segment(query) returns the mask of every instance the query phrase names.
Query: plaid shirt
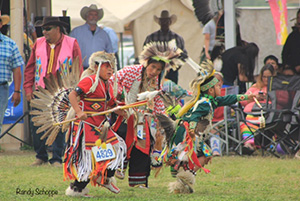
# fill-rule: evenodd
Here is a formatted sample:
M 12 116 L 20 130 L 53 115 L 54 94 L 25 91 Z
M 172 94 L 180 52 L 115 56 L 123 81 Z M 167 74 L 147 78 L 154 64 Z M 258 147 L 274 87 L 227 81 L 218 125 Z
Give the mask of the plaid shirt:
M 165 34 L 160 30 L 157 31 L 152 33 L 153 34 L 148 35 L 144 43 L 144 45 L 145 45 L 150 42 L 158 42 L 156 41 L 168 42 L 174 39 L 176 40 L 176 44 L 178 48 L 180 48 L 183 52 L 187 54 L 187 52 L 184 46 L 184 39 L 180 36 L 174 32 L 170 31 L 170 30 Z
M 25 64 L 24 63 L 23 58 L 22 58 L 20 53 L 16 44 L 13 40 L 6 36 L 0 33 L 0 82 L 6 82 L 4 81 L 10 82 L 12 79 L 12 70 Z

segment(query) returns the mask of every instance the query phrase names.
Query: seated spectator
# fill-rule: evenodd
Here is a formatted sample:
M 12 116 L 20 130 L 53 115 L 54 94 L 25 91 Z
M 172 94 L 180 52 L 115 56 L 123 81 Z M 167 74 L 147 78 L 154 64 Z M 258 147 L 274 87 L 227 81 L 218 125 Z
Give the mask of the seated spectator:
M 276 72 L 281 72 L 282 68 L 281 70 L 280 65 L 277 57 L 273 55 L 269 55 L 265 57 L 264 60 L 264 65 L 269 64 L 271 64 Z
M 286 68 L 283 68 L 281 73 L 284 75 L 296 75 L 296 72 L 294 68 L 288 67 L 284 67 Z
M 249 138 L 244 144 L 243 154 L 245 152 L 249 154 L 253 153 L 255 150 L 254 138 L 250 138 L 250 137 L 254 131 L 258 128 L 257 124 L 259 124 L 259 116 L 256 116 L 252 114 L 251 113 L 254 106 L 257 106 L 255 102 L 256 101 L 252 101 L 246 100 L 248 101 L 244 101 L 240 102 L 241 104 L 244 108 L 244 112 L 249 114 L 246 116 L 246 120 L 247 120 L 253 123 L 248 123 L 248 126 L 243 123 L 241 123 L 241 131 L 243 138 L 244 139 Z M 266 64 L 261 70 L 258 78 L 256 83 L 251 86 L 247 91 L 246 94 L 251 94 L 260 95 L 258 99 L 259 102 L 263 104 L 266 103 L 266 96 L 267 92 L 268 78 L 275 75 L 275 71 L 272 65 L 270 64 Z M 251 130 L 247 127 L 250 126 Z

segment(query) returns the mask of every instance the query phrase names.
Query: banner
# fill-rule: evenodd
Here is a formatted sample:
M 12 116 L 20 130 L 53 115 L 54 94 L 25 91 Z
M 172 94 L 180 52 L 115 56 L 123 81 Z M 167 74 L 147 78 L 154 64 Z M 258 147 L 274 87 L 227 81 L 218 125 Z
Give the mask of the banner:
M 14 107 L 12 102 L 11 101 L 14 91 L 14 82 L 10 82 L 9 85 L 9 91 L 8 106 L 5 112 L 5 116 L 4 119 L 3 124 L 10 124 L 15 123 L 17 119 L 23 115 L 23 96 L 21 93 L 21 99 L 19 105 L 16 107 Z M 21 66 L 21 72 L 23 76 L 23 66 Z M 21 82 L 21 90 L 23 87 L 23 82 Z M 23 123 L 23 120 L 19 122 L 19 123 Z
M 275 27 L 276 35 L 276 40 L 278 45 L 284 45 L 288 35 L 287 26 L 287 5 L 286 0 L 269 0 L 269 4 L 271 9 L 272 14 Z

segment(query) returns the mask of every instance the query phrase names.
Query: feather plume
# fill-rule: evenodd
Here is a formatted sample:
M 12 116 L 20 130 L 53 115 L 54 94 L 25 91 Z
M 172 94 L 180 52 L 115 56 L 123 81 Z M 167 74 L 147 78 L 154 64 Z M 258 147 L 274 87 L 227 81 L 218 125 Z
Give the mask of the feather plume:
M 210 0 L 192 0 L 194 9 L 194 12 L 199 22 L 200 22 L 204 25 L 210 20 L 214 17 L 214 14 L 210 6 Z
M 201 22 L 203 26 L 204 25 L 209 22 L 212 18 L 216 16 L 219 11 L 223 9 L 222 0 L 192 0 L 192 4 L 194 8 L 194 13 L 199 22 Z M 239 17 L 240 15 L 240 10 L 238 9 L 236 9 L 235 14 L 236 12 L 236 17 Z M 239 0 L 235 0 L 235 4 L 239 3 L 241 1 Z
M 51 126 L 53 127 L 48 128 L 48 131 L 47 129 L 46 132 L 43 134 L 43 135 L 40 139 L 42 140 L 48 137 L 52 131 L 53 131 L 55 127 Z M 42 132 L 45 131 L 45 130 L 43 130 L 43 131 L 40 132 Z
M 159 93 L 159 95 L 162 99 L 166 108 L 168 108 L 170 106 L 175 106 L 176 104 L 176 98 L 175 96 L 171 96 L 170 94 L 166 92 L 161 92 L 163 93 Z
M 60 127 L 58 126 L 56 126 L 48 137 L 48 139 L 47 139 L 45 144 L 49 146 L 52 145 L 56 138 L 58 133 L 59 133 L 60 129 Z
M 152 100 L 160 91 L 158 90 L 154 90 L 156 91 L 147 91 L 137 94 L 138 97 L 137 98 L 138 102 L 139 101 L 147 99 Z
M 165 137 L 167 144 L 169 145 L 170 142 L 175 132 L 176 126 L 176 121 L 174 121 L 170 118 L 166 116 L 163 114 L 156 114 L 156 116 L 162 128 L 164 129 Z
M 183 62 L 179 57 L 182 52 L 182 50 L 176 46 L 175 38 L 167 43 L 165 42 L 151 42 L 147 44 L 143 47 L 143 50 L 139 57 L 140 63 L 146 66 L 149 59 L 152 58 L 157 60 L 161 60 L 165 62 L 167 64 L 174 70 L 178 68 L 183 65 Z

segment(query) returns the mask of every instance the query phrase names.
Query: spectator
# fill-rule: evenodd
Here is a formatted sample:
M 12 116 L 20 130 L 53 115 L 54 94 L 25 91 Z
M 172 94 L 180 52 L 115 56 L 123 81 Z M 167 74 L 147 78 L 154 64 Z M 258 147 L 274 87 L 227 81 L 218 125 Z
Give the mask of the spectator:
M 217 14 L 207 23 L 206 23 L 203 29 L 204 41 L 204 45 L 200 58 L 200 63 L 201 63 L 207 59 L 211 60 L 211 53 L 213 49 L 216 42 L 215 40 L 216 34 L 216 23 L 218 19 L 219 15 Z
M 15 107 L 20 103 L 21 95 L 21 89 L 20 91 L 22 77 L 21 70 L 21 65 L 25 65 L 23 60 L 16 44 L 14 41 L 0 32 L 0 90 L 0 135 L 1 133 L 2 125 L 4 118 L 6 107 L 7 109 L 9 94 L 9 87 L 8 82 L 14 81 L 14 92 L 12 97 L 12 101 Z M 9 22 L 9 15 L 0 15 L 0 29 Z
M 237 46 L 229 49 L 225 51 L 222 55 L 222 60 L 223 64 L 222 65 L 221 72 L 224 76 L 223 80 L 225 85 L 233 86 L 236 80 L 239 86 L 239 93 L 244 93 L 246 90 L 244 81 L 245 82 L 255 81 L 254 80 L 253 72 L 255 67 L 259 50 L 258 46 L 254 43 L 250 43 L 245 46 L 239 47 L 241 46 Z
M 275 71 L 275 72 L 279 72 L 283 69 L 280 69 L 280 64 L 279 66 L 278 58 L 276 56 L 272 55 L 269 55 L 265 57 L 263 63 L 264 61 L 264 65 L 271 64 L 273 67 Z
M 160 17 L 154 16 L 154 21 L 160 25 L 161 29 L 147 36 L 144 45 L 148 43 L 153 41 L 157 42 L 158 41 L 164 42 L 168 42 L 172 40 L 173 39 L 175 39 L 177 47 L 181 49 L 186 55 L 187 53 L 186 49 L 185 51 L 184 43 L 184 39 L 180 36 L 174 32 L 170 31 L 170 26 L 175 23 L 177 19 L 176 15 L 172 15 L 170 16 L 168 11 L 167 10 L 163 10 Z M 167 74 L 166 77 L 175 83 L 178 84 L 178 70 L 175 71 L 171 69 L 170 70 Z
M 259 109 L 254 100 L 251 101 L 247 100 L 249 101 L 244 101 L 240 102 L 243 107 L 244 105 L 244 112 L 249 114 L 246 116 L 246 120 L 250 121 L 252 122 L 247 125 L 251 127 L 252 133 L 249 129 L 244 123 L 241 123 L 241 131 L 243 138 L 244 139 L 248 139 L 244 144 L 243 153 L 249 154 L 253 153 L 255 149 L 254 138 L 250 137 L 254 131 L 258 129 L 257 123 L 258 125 L 259 123 L 259 116 L 254 116 L 250 113 L 254 112 L 256 112 L 251 110 L 256 106 L 257 109 Z M 251 86 L 247 91 L 246 94 L 253 94 L 259 97 L 257 99 L 261 104 L 265 104 L 266 102 L 267 88 L 268 82 L 268 78 L 275 75 L 276 73 L 275 69 L 274 69 L 273 65 L 269 64 L 266 64 L 261 70 L 256 83 Z M 255 111 L 258 112 L 259 114 L 259 111 Z
M 25 13 L 24 11 L 23 24 L 23 44 L 24 50 L 23 50 L 25 57 L 26 64 L 30 56 L 31 50 L 35 41 L 36 41 L 37 37 L 36 31 L 34 26 L 31 22 L 27 22 L 25 17 Z
M 76 40 L 76 39 L 63 34 L 63 26 L 67 27 L 69 25 L 61 21 L 60 21 L 58 17 L 44 17 L 43 21 L 37 21 L 35 26 L 42 27 L 43 33 L 44 36 L 37 39 L 34 45 L 28 62 L 25 69 L 24 76 L 24 87 L 26 98 L 26 100 L 30 102 L 34 97 L 33 92 L 33 86 L 36 90 L 38 86 L 44 87 L 45 85 L 43 79 L 44 77 L 48 77 L 50 73 L 55 74 L 60 68 L 60 64 L 64 65 L 72 63 L 72 59 L 78 57 L 80 58 L 80 67 L 82 62 L 80 48 Z M 36 153 L 36 161 L 31 165 L 36 166 L 48 163 L 48 155 L 45 143 L 47 139 L 41 140 L 40 139 L 43 133 L 36 134 L 37 127 L 33 126 L 33 132 L 32 130 L 34 149 Z M 53 157 L 49 161 L 53 166 L 59 166 L 62 162 L 61 158 L 64 150 L 64 135 L 60 132 L 57 137 L 52 146 L 53 150 Z
M 292 26 L 293 30 L 289 35 L 283 47 L 282 52 L 282 61 L 284 65 L 287 65 L 295 69 L 298 74 L 300 71 L 300 58 L 299 54 L 300 50 L 300 8 L 297 12 L 296 18 L 296 22 L 294 27 L 293 28 Z
M 76 38 L 78 42 L 81 49 L 82 55 L 83 60 L 84 58 L 83 65 L 84 69 L 88 68 L 89 64 L 88 62 L 90 57 L 92 53 L 99 51 L 104 51 L 108 53 L 114 53 L 111 41 L 108 34 L 104 30 L 97 26 L 97 22 L 103 18 L 104 13 L 102 8 L 98 9 L 95 4 L 92 4 L 88 7 L 86 6 L 81 9 L 80 14 L 83 20 L 87 22 L 83 25 L 79 26 L 75 28 L 71 31 L 70 36 Z
M 117 69 L 120 70 L 120 65 L 118 53 L 119 47 L 119 39 L 116 33 L 112 28 L 108 27 L 102 25 L 103 30 L 108 34 L 112 44 L 114 55 L 115 53 L 115 57 L 117 61 Z
M 296 75 L 296 72 L 294 68 L 289 67 L 285 67 L 284 69 L 283 67 L 282 74 L 285 75 Z

